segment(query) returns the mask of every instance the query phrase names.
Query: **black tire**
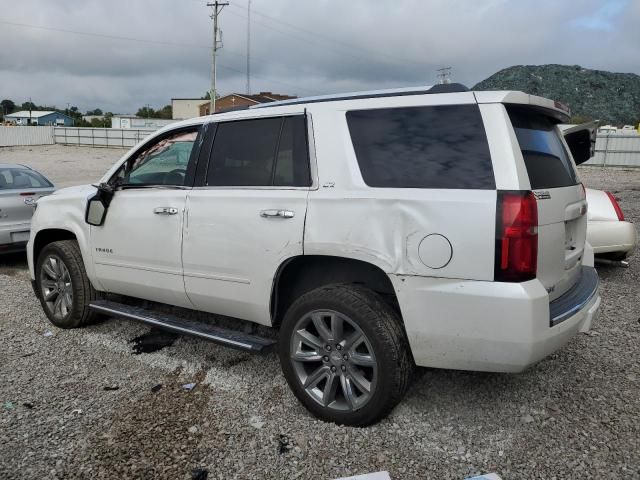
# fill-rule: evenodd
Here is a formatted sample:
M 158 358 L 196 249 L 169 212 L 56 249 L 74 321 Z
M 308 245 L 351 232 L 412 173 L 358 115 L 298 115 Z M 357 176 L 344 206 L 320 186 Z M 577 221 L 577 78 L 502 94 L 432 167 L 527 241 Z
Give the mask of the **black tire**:
M 76 240 L 64 240 L 51 243 L 45 246 L 38 256 L 35 270 L 36 286 L 36 292 L 46 315 L 55 326 L 65 329 L 82 327 L 100 320 L 100 315 L 90 310 L 88 306 L 90 302 L 99 298 L 100 294 L 93 287 L 86 274 L 82 256 Z M 45 264 L 50 258 L 59 259 L 67 270 L 70 286 L 66 287 L 72 294 L 70 298 L 70 305 L 65 314 L 55 315 L 51 305 L 60 294 L 51 302 L 47 302 L 42 286 L 44 274 L 48 282 L 49 278 L 43 270 Z
M 284 375 L 295 396 L 310 412 L 320 419 L 342 425 L 365 426 L 375 423 L 387 416 L 402 399 L 408 389 L 414 368 L 414 364 L 401 321 L 395 311 L 376 293 L 363 287 L 339 284 L 321 287 L 306 293 L 294 302 L 284 317 L 279 336 L 279 356 Z M 322 404 L 305 390 L 300 374 L 300 367 L 307 369 L 306 364 L 293 360 L 293 345 L 300 337 L 294 337 L 304 318 L 310 318 L 312 312 L 325 312 L 336 312 L 358 326 L 368 342 L 366 347 L 371 348 L 376 369 L 375 380 L 370 383 L 371 390 L 362 406 L 346 411 L 341 411 Z M 352 368 L 361 368 L 353 365 L 345 365 L 344 375 L 348 376 Z M 344 392 L 344 383 L 339 383 L 337 388 Z M 334 395 L 341 396 L 347 404 L 346 395 L 339 393 Z M 327 356 L 323 353 L 322 362 L 327 363 Z M 332 326 L 331 317 L 327 317 L 328 324 Z M 312 322 L 306 322 L 313 329 Z M 325 367 L 320 363 L 318 369 Z M 339 349 L 336 342 L 334 349 Z M 314 376 L 310 373 L 307 378 Z

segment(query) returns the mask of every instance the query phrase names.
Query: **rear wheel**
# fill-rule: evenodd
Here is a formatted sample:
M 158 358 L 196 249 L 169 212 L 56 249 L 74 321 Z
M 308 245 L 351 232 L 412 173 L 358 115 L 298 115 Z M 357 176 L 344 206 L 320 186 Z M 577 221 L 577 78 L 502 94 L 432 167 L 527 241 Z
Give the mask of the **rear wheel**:
M 90 301 L 97 299 L 99 294 L 92 286 L 86 274 L 80 250 L 76 241 L 72 240 L 65 240 L 51 243 L 44 247 L 38 258 L 35 271 L 37 291 L 43 310 L 52 323 L 61 328 L 78 328 L 93 322 L 99 318 L 98 314 L 91 312 L 88 306 Z
M 397 315 L 376 293 L 364 288 L 348 285 L 333 285 L 316 289 L 300 297 L 291 307 L 284 318 L 280 333 L 279 346 L 280 360 L 284 374 L 295 395 L 308 410 L 321 419 L 345 425 L 362 426 L 374 423 L 385 417 L 403 397 L 408 387 L 413 365 L 403 328 Z

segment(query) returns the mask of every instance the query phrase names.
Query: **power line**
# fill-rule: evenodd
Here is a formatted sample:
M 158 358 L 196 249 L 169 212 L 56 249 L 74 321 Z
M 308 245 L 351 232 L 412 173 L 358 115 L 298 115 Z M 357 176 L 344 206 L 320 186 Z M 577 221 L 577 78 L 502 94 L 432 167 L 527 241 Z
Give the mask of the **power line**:
M 125 36 L 121 36 L 91 32 L 86 32 L 59 28 L 39 25 L 28 24 L 8 21 L 0 19 L 0 24 L 24 28 L 30 28 L 63 33 L 103 38 L 126 41 L 137 42 L 152 44 L 156 44 L 164 46 L 171 46 L 183 48 L 206 49 L 211 49 L 211 46 L 207 46 L 192 44 L 186 44 L 171 42 L 152 40 Z M 292 87 L 299 89 L 299 87 L 291 84 L 262 75 L 256 75 L 254 72 L 253 77 L 261 78 L 270 82 Z M 224 69 L 245 75 L 245 71 L 224 64 L 218 63 L 217 66 Z M 244 57 L 244 53 L 235 52 L 227 49 L 228 53 Z M 322 93 L 320 92 L 304 88 L 300 90 L 310 93 Z
M 168 46 L 172 46 L 184 48 L 211 49 L 211 47 L 207 46 L 191 44 L 185 44 L 179 43 L 145 39 L 121 36 L 91 32 L 85 32 L 65 29 L 53 27 L 12 22 L 4 20 L 0 20 L 0 24 L 2 24 L 19 27 L 38 29 L 80 35 L 97 37 L 120 40 L 131 41 Z
M 327 36 L 323 34 L 306 29 L 297 26 L 266 14 L 252 8 L 252 13 L 273 22 L 278 23 L 286 27 L 310 36 L 316 37 L 325 42 L 329 42 L 339 46 L 348 48 L 362 54 L 363 52 L 370 56 L 374 56 L 373 52 L 361 47 Z M 395 55 L 390 55 L 379 52 L 378 57 L 384 57 L 386 62 L 404 65 L 411 64 L 422 69 L 423 66 L 412 60 L 399 58 Z M 244 9 L 244 7 L 235 3 L 230 6 Z M 289 33 L 274 29 L 276 31 L 288 35 Z M 264 25 L 268 28 L 274 28 L 268 25 Z M 233 12 L 237 14 L 239 12 Z M 361 56 L 356 58 L 362 58 Z
M 266 23 L 254 20 L 253 19 L 253 23 L 270 29 L 283 35 L 295 38 L 313 46 L 319 46 L 325 51 L 330 50 L 342 56 L 348 56 L 356 60 L 364 61 L 363 57 L 355 54 L 338 50 L 333 47 L 328 48 L 324 46 L 316 40 L 307 38 L 303 36 L 282 30 L 274 27 Z M 246 20 L 248 18 L 246 16 L 236 11 L 230 11 L 230 13 L 238 17 Z

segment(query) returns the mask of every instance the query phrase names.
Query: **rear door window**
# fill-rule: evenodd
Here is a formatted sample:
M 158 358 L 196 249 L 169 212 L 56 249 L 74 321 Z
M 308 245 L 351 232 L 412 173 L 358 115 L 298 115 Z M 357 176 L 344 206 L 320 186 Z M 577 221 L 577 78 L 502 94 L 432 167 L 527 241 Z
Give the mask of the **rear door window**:
M 531 108 L 523 107 L 506 107 L 515 131 L 519 146 L 522 153 L 532 189 L 553 188 L 572 186 L 578 183 L 573 163 L 562 141 L 554 120 Z
M 495 183 L 491 159 L 484 127 L 478 105 L 457 105 L 360 110 L 347 112 L 346 117 L 356 157 L 365 183 L 372 187 L 395 188 L 489 189 L 495 189 Z
M 207 186 L 307 186 L 311 184 L 305 120 L 303 116 L 294 116 L 221 122 L 217 126 L 207 174 Z

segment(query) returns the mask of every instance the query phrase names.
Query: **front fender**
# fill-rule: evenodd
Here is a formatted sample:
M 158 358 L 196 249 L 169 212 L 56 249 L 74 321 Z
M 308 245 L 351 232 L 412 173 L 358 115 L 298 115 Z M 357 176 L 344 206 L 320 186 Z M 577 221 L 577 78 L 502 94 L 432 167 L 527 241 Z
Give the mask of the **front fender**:
M 30 277 L 35 281 L 35 268 L 34 247 L 39 235 L 51 230 L 63 230 L 74 235 L 78 243 L 88 277 L 96 289 L 100 290 L 102 287 L 95 274 L 90 239 L 90 226 L 84 220 L 87 201 L 96 191 L 96 187 L 90 186 L 74 187 L 60 190 L 53 195 L 46 197 L 39 201 L 32 220 L 31 233 L 27 248 L 27 255 Z

